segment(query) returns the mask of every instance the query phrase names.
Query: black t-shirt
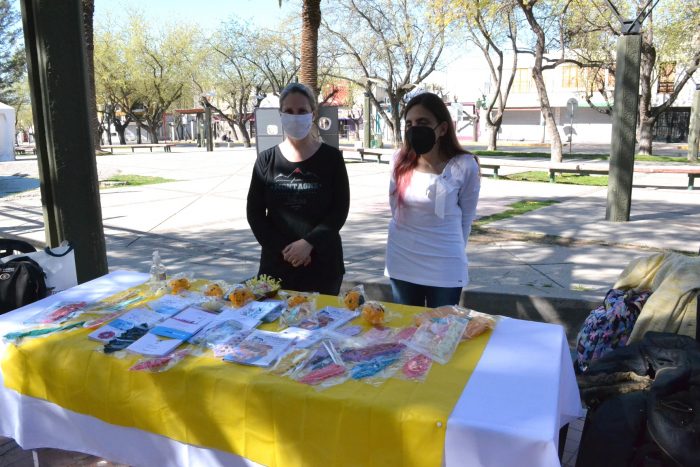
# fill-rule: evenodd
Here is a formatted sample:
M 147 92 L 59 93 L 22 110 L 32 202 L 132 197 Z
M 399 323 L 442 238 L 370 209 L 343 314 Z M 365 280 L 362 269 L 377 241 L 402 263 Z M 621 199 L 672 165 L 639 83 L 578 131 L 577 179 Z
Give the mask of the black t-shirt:
M 290 162 L 282 154 L 278 146 L 265 151 L 258 156 L 254 169 L 247 200 L 247 217 L 252 230 L 262 248 L 259 274 L 269 274 L 283 279 L 301 274 L 317 277 L 327 275 L 339 276 L 344 273 L 342 245 L 339 233 L 347 218 L 349 207 L 349 182 L 342 154 L 339 150 L 323 143 L 312 156 L 301 162 Z M 295 268 L 284 260 L 281 252 L 288 244 L 303 238 L 312 245 L 311 262 L 308 266 Z

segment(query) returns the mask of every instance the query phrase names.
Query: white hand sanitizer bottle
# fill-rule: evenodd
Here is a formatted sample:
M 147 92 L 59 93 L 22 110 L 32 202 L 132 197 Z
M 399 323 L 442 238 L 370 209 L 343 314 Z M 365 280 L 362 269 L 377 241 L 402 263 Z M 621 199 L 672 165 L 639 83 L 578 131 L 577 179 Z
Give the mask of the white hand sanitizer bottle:
M 159 250 L 154 250 L 152 257 L 152 264 L 150 268 L 150 281 L 153 286 L 157 288 L 163 285 L 166 280 L 166 269 L 161 259 L 160 255 Z

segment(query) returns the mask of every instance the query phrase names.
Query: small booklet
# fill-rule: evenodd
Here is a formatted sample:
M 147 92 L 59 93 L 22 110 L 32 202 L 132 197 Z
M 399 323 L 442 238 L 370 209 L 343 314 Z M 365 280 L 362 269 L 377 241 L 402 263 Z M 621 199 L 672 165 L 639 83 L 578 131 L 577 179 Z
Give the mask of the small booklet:
M 125 313 L 112 321 L 89 334 L 88 338 L 105 343 L 115 338 L 120 337 L 123 333 L 136 326 L 144 324 L 149 328 L 155 324 L 165 319 L 167 317 L 152 310 L 145 308 L 135 308 Z
M 256 322 L 252 327 L 256 326 L 268 315 L 280 310 L 284 307 L 284 302 L 277 300 L 270 300 L 266 301 L 252 301 L 240 308 L 233 310 L 237 313 L 231 317 L 236 317 L 242 322 Z
M 293 340 L 293 345 L 298 348 L 307 348 L 312 346 L 321 341 L 324 337 L 323 333 L 318 330 L 312 330 L 295 327 L 289 327 L 277 333 Z
M 343 325 L 358 316 L 359 312 L 328 306 L 317 312 L 311 317 L 304 320 L 297 325 L 297 327 L 310 330 L 327 329 L 335 329 Z
M 194 307 L 190 307 L 177 314 L 167 319 L 153 328 L 150 332 L 159 336 L 183 340 L 187 340 L 211 322 L 217 315 Z
M 254 330 L 239 344 L 232 349 L 224 358 L 225 361 L 255 366 L 268 367 L 272 365 L 289 347 L 295 339 L 284 336 L 279 333 L 258 330 Z
M 190 294 L 178 295 L 167 294 L 157 299 L 147 303 L 147 306 L 153 310 L 165 316 L 171 316 L 202 300 L 201 296 L 195 294 L 189 293 Z
M 164 337 L 149 332 L 140 338 L 127 347 L 125 350 L 147 356 L 160 357 L 167 355 L 173 351 L 184 342 L 184 340 Z
M 203 346 L 213 346 L 227 342 L 233 337 L 249 331 L 255 328 L 259 322 L 258 321 L 240 314 L 238 309 L 226 308 L 201 330 L 191 338 L 189 340 L 190 343 Z

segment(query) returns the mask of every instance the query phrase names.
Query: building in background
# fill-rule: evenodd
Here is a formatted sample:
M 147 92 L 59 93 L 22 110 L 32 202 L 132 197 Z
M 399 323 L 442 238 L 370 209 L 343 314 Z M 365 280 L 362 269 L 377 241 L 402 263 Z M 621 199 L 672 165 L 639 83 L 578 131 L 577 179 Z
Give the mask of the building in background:
M 604 112 L 612 103 L 614 87 L 614 74 L 605 70 L 596 73 L 591 69 L 583 69 L 571 64 L 564 64 L 543 73 L 552 110 L 563 142 L 567 142 L 571 138 L 574 142 L 610 144 L 612 129 L 612 116 Z M 487 135 L 484 115 L 476 119 L 476 103 L 491 96 L 493 85 L 485 60 L 480 53 L 473 53 L 459 58 L 448 65 L 441 71 L 431 74 L 426 83 L 441 86 L 448 102 L 458 102 L 463 107 L 462 120 L 456 122 L 460 140 L 470 140 L 476 135 L 484 142 Z M 538 95 L 532 75 L 533 56 L 521 55 L 518 59 L 518 67 L 508 100 L 498 138 L 503 141 L 549 142 L 541 113 Z M 687 140 L 693 86 L 692 80 L 683 89 L 670 109 L 659 117 L 654 128 L 654 140 L 668 142 L 683 142 Z M 660 78 L 653 86 L 652 105 L 658 106 L 667 101 L 674 86 L 680 71 L 675 63 L 661 64 Z M 603 89 L 605 96 L 598 92 L 591 94 L 590 103 L 585 99 L 587 83 L 595 82 L 597 88 Z M 476 131 L 470 124 L 477 124 Z M 504 64 L 508 63 L 509 58 L 505 57 Z

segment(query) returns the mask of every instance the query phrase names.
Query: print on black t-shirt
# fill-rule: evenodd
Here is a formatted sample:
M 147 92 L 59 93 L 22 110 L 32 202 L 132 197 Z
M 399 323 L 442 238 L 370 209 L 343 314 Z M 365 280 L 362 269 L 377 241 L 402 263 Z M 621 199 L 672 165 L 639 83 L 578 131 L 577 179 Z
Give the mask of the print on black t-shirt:
M 315 173 L 308 171 L 304 171 L 298 167 L 287 175 L 281 173 L 276 176 L 271 186 L 271 190 L 277 193 L 286 194 L 287 196 L 282 202 L 284 206 L 294 210 L 299 210 L 304 208 L 308 201 L 309 197 L 317 194 L 321 189 L 321 185 L 319 177 Z

